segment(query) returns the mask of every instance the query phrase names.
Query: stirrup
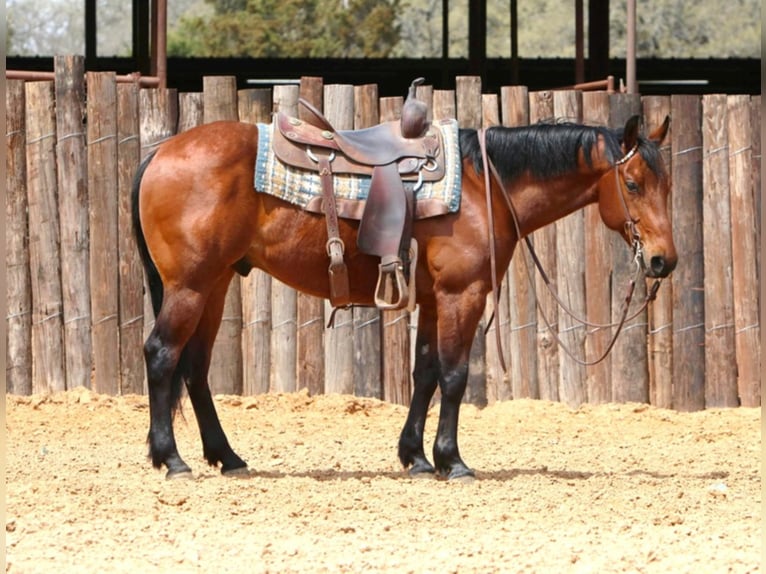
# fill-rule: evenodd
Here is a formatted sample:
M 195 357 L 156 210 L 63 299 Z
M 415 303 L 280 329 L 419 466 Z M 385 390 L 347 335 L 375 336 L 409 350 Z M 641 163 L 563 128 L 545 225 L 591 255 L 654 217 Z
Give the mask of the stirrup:
M 404 266 L 402 261 L 399 257 L 393 256 L 385 256 L 379 265 L 379 274 L 375 294 L 375 303 L 378 308 L 386 310 L 394 310 L 406 307 L 409 299 L 409 289 L 404 276 Z

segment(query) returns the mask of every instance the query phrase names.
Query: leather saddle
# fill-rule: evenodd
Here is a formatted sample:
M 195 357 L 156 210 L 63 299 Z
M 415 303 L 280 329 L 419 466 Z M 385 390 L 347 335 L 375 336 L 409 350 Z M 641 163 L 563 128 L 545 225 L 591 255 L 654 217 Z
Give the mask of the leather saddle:
M 382 309 L 415 308 L 415 269 L 417 258 L 417 245 L 411 234 L 414 215 L 414 196 L 422 183 L 441 180 L 445 173 L 445 157 L 440 131 L 432 126 L 427 116 L 427 107 L 415 97 L 416 88 L 424 79 L 419 78 L 412 82 L 402 110 L 401 119 L 358 130 L 336 130 L 319 110 L 303 99 L 298 101 L 308 112 L 305 120 L 277 113 L 273 141 L 273 152 L 281 162 L 293 167 L 317 172 L 322 183 L 323 205 L 328 231 L 327 252 L 330 259 L 329 271 L 331 303 L 336 307 L 348 306 L 350 302 L 348 275 L 343 256 L 345 247 L 339 236 L 332 175 L 352 174 L 371 177 L 369 191 L 360 220 L 357 241 L 359 251 L 381 258 L 375 296 L 375 304 Z

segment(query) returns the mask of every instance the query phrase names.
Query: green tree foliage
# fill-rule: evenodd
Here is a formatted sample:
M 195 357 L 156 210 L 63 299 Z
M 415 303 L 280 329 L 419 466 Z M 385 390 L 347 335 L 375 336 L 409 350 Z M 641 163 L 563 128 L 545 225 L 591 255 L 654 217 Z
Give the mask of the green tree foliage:
M 364 57 L 381 58 L 388 57 L 400 38 L 399 26 L 395 22 L 400 0 L 379 1 L 375 0 L 209 0 L 216 10 L 213 16 L 182 17 L 179 23 L 168 35 L 168 53 L 173 56 L 248 57 Z

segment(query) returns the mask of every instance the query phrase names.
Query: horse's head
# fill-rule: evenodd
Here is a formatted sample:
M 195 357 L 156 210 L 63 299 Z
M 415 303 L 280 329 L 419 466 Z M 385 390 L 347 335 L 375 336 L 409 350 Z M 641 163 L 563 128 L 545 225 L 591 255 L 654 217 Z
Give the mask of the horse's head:
M 633 116 L 626 123 L 621 140 L 622 157 L 615 162 L 613 168 L 602 177 L 598 185 L 598 199 L 601 218 L 608 227 L 619 232 L 632 247 L 637 250 L 638 259 L 648 277 L 666 277 L 673 271 L 678 260 L 672 234 L 672 227 L 668 212 L 668 199 L 671 187 L 671 181 L 658 147 L 667 135 L 670 121 L 669 117 L 646 139 L 639 134 L 639 116 Z

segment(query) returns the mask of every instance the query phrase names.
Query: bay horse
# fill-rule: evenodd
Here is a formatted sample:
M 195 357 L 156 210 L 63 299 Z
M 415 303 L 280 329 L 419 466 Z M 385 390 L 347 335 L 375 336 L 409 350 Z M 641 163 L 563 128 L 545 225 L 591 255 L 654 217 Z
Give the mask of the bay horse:
M 678 262 L 667 207 L 671 183 L 658 147 L 669 130 L 669 117 L 647 137 L 640 134 L 638 115 L 620 129 L 556 123 L 515 128 L 493 127 L 480 134 L 476 130 L 460 129 L 459 144 L 462 161 L 462 193 L 459 211 L 414 221 L 412 234 L 419 246 L 416 277 L 419 312 L 411 404 L 398 443 L 398 458 L 411 475 L 436 474 L 452 479 L 475 476 L 460 456 L 457 439 L 459 410 L 467 382 L 470 347 L 492 285 L 502 279 L 520 238 L 596 201 L 604 224 L 631 242 L 640 236 L 640 262 L 646 277 L 666 277 Z M 212 348 L 222 317 L 225 294 L 234 275 L 258 268 L 303 293 L 329 298 L 325 218 L 253 188 L 259 127 L 239 122 L 216 122 L 190 129 L 163 142 L 138 167 L 132 191 L 133 224 L 157 320 L 144 345 L 150 408 L 149 455 L 155 468 L 167 467 L 167 478 L 192 475 L 178 451 L 172 421 L 185 385 L 198 422 L 205 460 L 225 474 L 247 472 L 246 462 L 232 450 L 217 415 L 207 381 Z M 372 306 L 379 260 L 356 248 L 357 221 L 340 219 L 353 304 Z M 424 453 L 423 436 L 429 402 L 439 386 L 442 395 L 432 464 Z M 492 197 L 495 265 L 490 266 L 487 197 Z M 495 175 L 485 196 L 482 140 Z

